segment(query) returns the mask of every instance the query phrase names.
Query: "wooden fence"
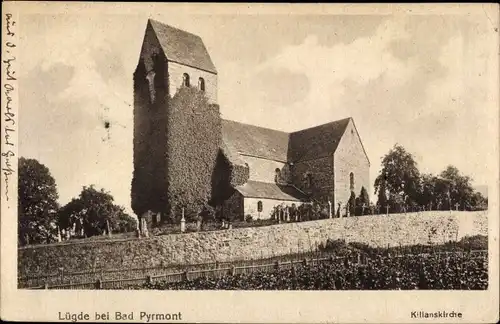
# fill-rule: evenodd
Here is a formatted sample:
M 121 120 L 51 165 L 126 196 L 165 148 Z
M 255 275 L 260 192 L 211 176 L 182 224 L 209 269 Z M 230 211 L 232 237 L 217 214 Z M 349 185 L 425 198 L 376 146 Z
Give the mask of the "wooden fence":
M 134 269 L 120 270 L 105 270 L 98 272 L 85 272 L 66 274 L 66 281 L 63 272 L 59 277 L 55 276 L 59 281 L 49 280 L 54 277 L 46 276 L 20 278 L 19 283 L 19 288 L 32 289 L 124 289 L 158 281 L 177 282 L 196 279 L 202 277 L 218 278 L 226 276 L 231 276 L 256 272 L 293 269 L 295 265 L 316 265 L 325 262 L 347 261 L 351 263 L 363 265 L 369 263 L 369 256 L 362 253 L 355 253 L 348 256 L 336 256 L 330 253 L 319 252 L 300 255 L 290 255 L 277 257 L 272 259 L 252 260 L 245 260 L 230 262 L 218 262 L 194 265 Z M 488 256 L 488 250 L 477 250 L 475 251 L 445 251 L 429 253 L 392 255 L 392 257 L 422 256 L 434 254 L 440 256 L 453 255 L 469 255 L 473 258 Z M 38 284 L 29 286 L 30 280 L 37 280 Z

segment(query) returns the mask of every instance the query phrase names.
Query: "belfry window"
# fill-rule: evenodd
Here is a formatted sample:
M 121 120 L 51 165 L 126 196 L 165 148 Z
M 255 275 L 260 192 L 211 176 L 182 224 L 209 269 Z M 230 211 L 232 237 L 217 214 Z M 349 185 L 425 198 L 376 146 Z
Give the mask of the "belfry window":
M 198 86 L 201 91 L 205 91 L 205 81 L 204 79 L 200 77 L 198 81 Z
M 186 73 L 184 73 L 183 76 L 183 86 L 188 87 L 190 87 L 190 78 L 188 74 Z

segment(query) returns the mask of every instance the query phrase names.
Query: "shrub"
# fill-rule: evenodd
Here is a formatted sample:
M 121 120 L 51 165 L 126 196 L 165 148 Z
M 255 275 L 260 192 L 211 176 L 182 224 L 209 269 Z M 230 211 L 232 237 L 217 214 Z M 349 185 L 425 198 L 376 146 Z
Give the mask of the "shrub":
M 245 217 L 245 221 L 247 222 L 251 222 L 253 221 L 253 217 L 249 214 L 248 213 Z

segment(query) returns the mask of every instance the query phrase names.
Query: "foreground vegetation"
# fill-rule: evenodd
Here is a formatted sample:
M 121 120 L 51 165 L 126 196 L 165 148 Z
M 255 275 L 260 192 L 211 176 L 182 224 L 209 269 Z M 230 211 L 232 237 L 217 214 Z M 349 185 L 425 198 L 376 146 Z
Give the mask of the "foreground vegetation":
M 412 246 L 405 248 L 371 248 L 359 243 L 346 244 L 342 241 L 331 241 L 322 247 L 324 251 L 328 250 L 347 257 L 328 260 L 315 264 L 300 264 L 288 269 L 276 269 L 272 271 L 261 271 L 218 278 L 205 277 L 177 282 L 166 282 L 148 283 L 134 288 L 137 289 L 172 290 L 412 290 L 416 289 L 431 290 L 484 290 L 488 288 L 488 269 L 487 238 L 483 236 L 463 238 L 460 242 L 451 242 L 438 246 Z M 358 262 L 346 256 L 361 251 L 364 257 Z M 396 252 L 406 252 L 401 254 Z
M 268 272 L 258 272 L 218 278 L 201 278 L 172 283 L 163 282 L 143 285 L 142 289 L 171 290 L 358 290 L 395 290 L 424 289 L 436 290 L 440 289 L 483 290 L 488 288 L 487 256 L 474 257 L 468 254 L 461 255 L 455 254 L 443 256 L 436 254 L 435 255 L 419 256 L 412 255 L 400 257 L 381 257 L 374 260 L 369 260 L 366 265 L 360 264 L 339 263 L 334 261 L 328 261 L 318 265 L 300 266 L 296 269 Z

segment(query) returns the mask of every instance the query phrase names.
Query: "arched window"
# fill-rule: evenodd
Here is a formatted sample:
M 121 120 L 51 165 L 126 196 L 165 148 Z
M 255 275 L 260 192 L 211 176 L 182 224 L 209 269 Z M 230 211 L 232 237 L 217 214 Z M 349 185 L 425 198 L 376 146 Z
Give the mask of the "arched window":
M 186 73 L 184 73 L 183 76 L 183 86 L 188 87 L 190 87 L 190 78 L 188 74 Z
M 204 79 L 200 77 L 198 81 L 198 86 L 201 91 L 205 91 L 205 81 Z
M 354 185 L 355 184 L 354 180 L 355 182 L 354 177 L 354 173 L 351 172 L 350 175 L 350 190 L 353 191 L 354 191 Z
M 279 168 L 276 168 L 275 171 L 275 181 L 276 183 L 280 182 L 281 172 Z
M 257 210 L 258 212 L 262 212 L 263 208 L 263 204 L 262 201 L 258 201 L 257 204 Z
M 150 98 L 150 102 L 152 105 L 155 101 L 156 90 L 155 87 L 155 72 L 153 71 L 151 71 L 147 74 L 146 78 L 148 81 Z
M 312 174 L 309 172 L 308 171 L 305 175 L 305 187 L 308 189 L 312 187 Z

